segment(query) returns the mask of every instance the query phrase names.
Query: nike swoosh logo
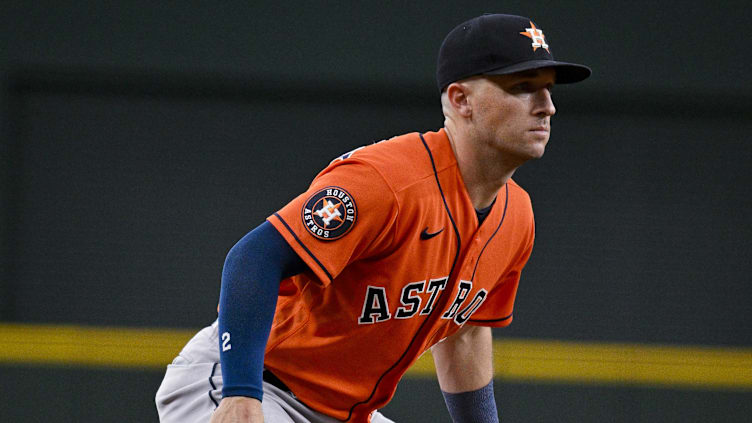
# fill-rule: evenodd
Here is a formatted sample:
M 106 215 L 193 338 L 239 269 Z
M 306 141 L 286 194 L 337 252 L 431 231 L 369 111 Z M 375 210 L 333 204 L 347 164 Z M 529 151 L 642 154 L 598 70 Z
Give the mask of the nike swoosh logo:
M 420 240 L 427 240 L 434 237 L 438 235 L 442 232 L 444 228 L 441 229 L 435 232 L 429 233 L 428 231 L 428 227 L 427 227 L 421 232 L 420 236 Z

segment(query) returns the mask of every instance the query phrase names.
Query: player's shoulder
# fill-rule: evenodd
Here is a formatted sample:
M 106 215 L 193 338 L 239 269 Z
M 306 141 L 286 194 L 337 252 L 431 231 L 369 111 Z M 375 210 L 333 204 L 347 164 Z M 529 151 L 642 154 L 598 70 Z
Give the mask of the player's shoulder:
M 510 178 L 507 183 L 508 190 L 509 196 L 509 200 L 512 204 L 516 204 L 518 209 L 528 210 L 532 213 L 532 204 L 530 196 L 528 192 L 514 180 Z
M 417 180 L 434 174 L 428 160 L 415 160 L 419 157 L 427 155 L 419 133 L 415 132 L 397 136 L 357 148 L 337 158 L 330 163 L 329 168 L 335 167 L 359 164 L 370 167 L 375 171 L 396 191 Z
M 507 183 L 509 187 L 510 191 L 510 196 L 513 195 L 517 196 L 521 198 L 527 198 L 529 202 L 530 197 L 527 191 L 513 179 L 511 177 Z

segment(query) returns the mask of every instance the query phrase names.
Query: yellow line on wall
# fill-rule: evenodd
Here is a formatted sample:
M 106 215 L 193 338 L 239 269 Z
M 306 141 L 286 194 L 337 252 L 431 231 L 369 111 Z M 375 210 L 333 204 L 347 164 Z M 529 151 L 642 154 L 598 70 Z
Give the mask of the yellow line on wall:
M 546 340 L 496 339 L 494 343 L 494 366 L 496 379 L 519 382 L 658 386 L 680 388 L 752 390 L 752 348 L 731 348 L 704 346 L 672 346 L 620 343 L 604 343 Z M 0 324 L 0 364 L 47 365 L 112 368 L 161 369 L 174 358 L 186 342 L 195 334 L 196 330 L 182 330 L 54 325 Z M 428 352 L 408 372 L 407 377 L 434 377 L 433 361 Z
M 164 368 L 180 351 L 182 347 L 196 332 L 192 330 L 169 330 L 111 327 L 95 327 L 56 325 L 0 324 L 0 363 L 42 364 L 128 368 Z
M 690 388 L 752 390 L 752 348 L 730 348 L 703 346 L 668 346 L 639 344 L 580 342 L 549 340 L 494 340 L 494 369 L 496 378 L 509 381 L 538 383 L 547 382 L 582 384 L 633 385 Z M 432 360 L 426 353 L 411 370 L 417 375 L 428 376 L 434 373 Z

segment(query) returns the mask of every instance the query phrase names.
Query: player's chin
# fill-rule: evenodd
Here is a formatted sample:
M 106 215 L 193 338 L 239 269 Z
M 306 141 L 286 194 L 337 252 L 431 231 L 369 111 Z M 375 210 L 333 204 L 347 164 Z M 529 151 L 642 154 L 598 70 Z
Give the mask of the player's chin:
M 528 145 L 528 153 L 531 159 L 538 159 L 543 157 L 548 141 L 548 135 L 544 136 L 546 137 L 538 136 L 534 137 Z
M 528 160 L 535 160 L 540 159 L 544 156 L 545 150 L 546 149 L 540 149 L 535 151 L 531 151 L 529 155 L 528 156 Z

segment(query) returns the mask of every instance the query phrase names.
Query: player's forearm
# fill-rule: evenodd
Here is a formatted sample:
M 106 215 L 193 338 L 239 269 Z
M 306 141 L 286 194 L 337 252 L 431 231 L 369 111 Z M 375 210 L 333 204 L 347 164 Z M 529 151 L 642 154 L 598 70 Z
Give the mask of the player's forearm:
M 432 348 L 437 374 L 448 411 L 454 423 L 498 423 L 498 414 L 495 401 L 493 387 L 492 348 L 491 328 L 466 326 L 457 333 Z
M 477 327 L 468 325 L 455 334 L 449 337 L 442 342 L 433 346 L 431 351 L 435 362 L 437 375 L 442 391 L 451 393 L 466 392 L 479 389 L 487 385 L 493 377 L 492 360 L 492 337 L 490 327 Z
M 231 250 L 226 259 L 223 270 L 219 312 L 220 356 L 223 378 L 223 396 L 247 396 L 261 400 L 263 392 L 262 379 L 264 352 L 272 324 L 281 279 L 291 273 L 298 273 L 298 269 L 305 266 L 271 225 L 266 222 L 241 239 Z

